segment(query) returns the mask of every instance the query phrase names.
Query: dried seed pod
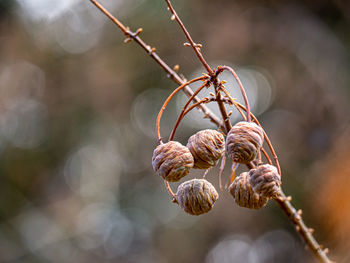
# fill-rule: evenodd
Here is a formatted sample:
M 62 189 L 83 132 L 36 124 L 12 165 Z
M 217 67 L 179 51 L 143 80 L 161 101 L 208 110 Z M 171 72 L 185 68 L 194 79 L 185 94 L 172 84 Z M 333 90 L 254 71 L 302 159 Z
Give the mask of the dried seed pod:
M 186 181 L 179 186 L 175 197 L 176 201 L 183 210 L 188 213 L 192 215 L 198 215 L 209 212 L 212 208 L 215 202 L 218 198 L 218 193 L 214 187 L 211 183 L 204 179 L 194 179 L 189 181 Z
M 178 181 L 189 173 L 190 168 L 192 168 L 194 164 L 193 156 L 187 147 L 178 142 L 174 141 L 169 141 L 168 143 L 162 144 L 157 146 L 153 153 L 152 161 L 152 165 L 155 172 L 166 180 L 170 182 L 174 182 Z
M 259 151 L 262 146 L 264 138 L 263 129 L 255 123 L 242 121 L 233 126 L 229 132 L 226 139 L 226 150 L 229 157 L 233 162 L 247 164 L 255 159 Z
M 201 169 L 207 169 L 211 167 L 216 165 L 218 161 L 222 156 L 224 152 L 225 148 L 225 139 L 222 133 L 215 130 L 210 129 L 206 129 L 198 132 L 190 137 L 188 141 L 187 146 L 192 154 L 194 158 L 194 168 Z
M 250 181 L 250 183 L 254 191 L 259 194 L 267 198 L 275 198 L 279 196 L 281 192 L 281 179 L 279 175 L 276 167 L 268 164 L 263 165 L 259 166 L 258 167 L 249 171 Z
M 264 197 L 253 191 L 249 181 L 249 176 L 248 172 L 244 172 L 237 177 L 235 179 L 231 185 L 230 186 L 229 190 L 235 201 L 239 206 L 252 209 L 259 209 L 266 205 L 268 199 Z

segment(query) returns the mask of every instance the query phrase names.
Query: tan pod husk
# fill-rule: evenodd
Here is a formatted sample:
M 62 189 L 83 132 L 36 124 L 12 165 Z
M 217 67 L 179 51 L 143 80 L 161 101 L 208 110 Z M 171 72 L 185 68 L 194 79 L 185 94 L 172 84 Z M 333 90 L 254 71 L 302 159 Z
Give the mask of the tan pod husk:
M 264 136 L 263 129 L 255 123 L 251 122 L 242 121 L 233 126 L 229 132 L 226 139 L 226 151 L 229 157 L 233 162 L 247 164 L 255 159 L 262 146 L 264 140 Z
M 222 156 L 224 152 L 225 148 L 225 139 L 223 134 L 215 130 L 210 129 L 206 129 L 198 132 L 190 137 L 188 141 L 187 146 L 192 154 L 194 158 L 194 168 L 199 169 L 207 169 L 216 165 L 218 161 Z
M 279 175 L 276 167 L 268 164 L 265 164 L 253 169 L 249 170 L 250 179 L 250 183 L 254 191 L 259 194 L 267 198 L 278 198 L 281 194 L 281 179 Z
M 186 181 L 179 186 L 175 198 L 175 200 L 182 209 L 186 212 L 192 215 L 198 215 L 209 212 L 212 208 L 215 202 L 219 196 L 215 188 L 211 183 L 204 179 L 195 179 Z
M 167 181 L 172 182 L 178 181 L 182 178 L 187 175 L 194 164 L 194 160 L 192 155 L 188 148 L 180 143 L 175 141 L 170 141 L 170 142 L 163 144 L 157 146 L 153 153 L 152 162 L 153 169 L 156 173 Z
M 244 172 L 237 177 L 235 179 L 229 188 L 230 193 L 233 197 L 235 201 L 239 206 L 252 209 L 259 209 L 263 207 L 267 204 L 268 199 L 254 192 L 250 184 L 249 180 L 249 176 L 248 172 Z

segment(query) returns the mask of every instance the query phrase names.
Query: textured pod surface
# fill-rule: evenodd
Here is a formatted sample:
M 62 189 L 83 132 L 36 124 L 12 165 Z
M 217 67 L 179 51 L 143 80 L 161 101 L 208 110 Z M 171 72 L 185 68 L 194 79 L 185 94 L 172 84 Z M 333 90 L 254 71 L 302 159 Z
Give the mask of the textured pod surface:
M 183 210 L 188 213 L 192 215 L 199 215 L 207 212 L 211 210 L 215 202 L 218 198 L 218 193 L 214 187 L 211 183 L 204 179 L 192 179 L 194 180 L 187 181 L 179 185 L 176 195 L 176 201 Z
M 222 156 L 224 152 L 225 148 L 225 139 L 222 133 L 215 130 L 210 129 L 206 129 L 198 132 L 190 137 L 188 141 L 187 146 L 192 154 L 194 158 L 194 168 L 201 169 L 207 169 L 211 167 L 216 165 L 218 161 Z
M 249 171 L 250 179 L 250 183 L 254 191 L 259 194 L 267 198 L 275 198 L 279 196 L 280 195 L 281 187 L 280 189 L 281 183 L 281 179 L 279 175 L 276 167 L 268 164 L 263 165 L 259 166 L 258 167 Z
M 254 191 L 251 186 L 249 180 L 249 176 L 248 172 L 243 172 L 245 173 L 240 174 L 240 176 L 236 177 L 234 181 L 230 186 L 229 190 L 235 201 L 239 206 L 252 209 L 259 209 L 266 205 L 268 199 L 262 196 L 255 192 Z
M 262 128 L 255 123 L 242 121 L 233 126 L 229 132 L 226 139 L 226 150 L 229 157 L 232 161 L 239 163 L 247 164 L 254 160 L 263 144 L 264 136 Z
M 192 168 L 194 164 L 193 156 L 187 147 L 178 142 L 170 141 L 170 142 L 163 144 L 157 146 L 153 153 L 152 161 L 152 165 L 155 172 L 166 180 L 170 182 L 174 182 L 178 181 L 189 173 L 190 168 Z

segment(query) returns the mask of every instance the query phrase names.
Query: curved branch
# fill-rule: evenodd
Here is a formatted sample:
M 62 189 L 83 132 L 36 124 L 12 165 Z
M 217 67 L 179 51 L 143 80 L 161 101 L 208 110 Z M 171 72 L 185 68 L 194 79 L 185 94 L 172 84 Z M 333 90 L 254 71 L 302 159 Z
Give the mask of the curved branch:
M 193 99 L 203 88 L 208 86 L 208 82 L 206 82 L 196 90 L 188 100 L 186 104 L 184 105 L 183 109 L 178 118 L 170 135 L 168 140 L 171 141 L 173 139 L 177 128 L 180 123 L 184 113 L 186 109 Z
M 181 85 L 172 92 L 165 101 L 158 114 L 156 122 L 156 134 L 157 132 L 158 143 L 162 144 L 162 141 L 160 133 L 160 121 L 163 113 L 166 107 L 171 100 L 174 96 L 175 95 L 186 86 L 190 84 L 198 81 L 203 80 L 207 78 L 207 76 L 202 76 L 188 81 L 182 85 Z
M 228 66 L 219 66 L 217 70 L 218 74 L 219 74 L 224 70 L 226 70 L 230 72 L 236 80 L 238 84 L 240 89 L 246 106 L 247 111 L 247 121 L 250 122 L 251 120 L 251 115 L 249 102 L 244 88 L 242 83 L 235 71 L 230 67 Z

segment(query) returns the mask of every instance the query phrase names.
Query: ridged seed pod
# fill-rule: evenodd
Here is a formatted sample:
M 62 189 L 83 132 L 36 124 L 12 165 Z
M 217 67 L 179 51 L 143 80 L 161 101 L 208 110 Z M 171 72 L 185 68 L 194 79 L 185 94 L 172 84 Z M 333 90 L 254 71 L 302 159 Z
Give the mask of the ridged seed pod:
M 259 209 L 266 205 L 268 199 L 254 192 L 250 184 L 249 180 L 249 176 L 248 172 L 244 172 L 237 177 L 235 179 L 231 185 L 230 186 L 229 190 L 235 201 L 239 206 L 252 209 Z
M 207 169 L 216 165 L 218 161 L 222 156 L 224 152 L 225 148 L 225 139 L 222 133 L 215 130 L 210 129 L 206 129 L 198 132 L 190 137 L 188 141 L 187 146 L 192 154 L 194 158 L 194 168 L 201 169 Z
M 259 194 L 267 198 L 275 198 L 279 196 L 281 192 L 281 179 L 279 175 L 276 167 L 268 164 L 263 165 L 259 166 L 258 167 L 249 171 L 250 179 L 250 183 L 254 191 Z
M 179 181 L 182 177 L 186 176 L 189 172 L 190 168 L 192 168 L 194 164 L 193 156 L 187 147 L 178 142 L 174 141 L 170 141 L 170 142 L 163 144 L 157 146 L 153 153 L 152 161 L 152 165 L 154 170 L 159 176 L 163 177 L 166 181 L 173 182 Z
M 251 122 L 242 121 L 233 126 L 229 132 L 226 139 L 226 150 L 229 157 L 233 162 L 247 164 L 254 160 L 263 144 L 264 136 L 262 128 L 255 123 Z
M 218 193 L 214 187 L 211 183 L 204 179 L 192 179 L 194 180 L 187 181 L 179 185 L 175 198 L 180 207 L 186 212 L 192 215 L 198 215 L 209 212 L 212 208 L 215 202 L 218 198 Z

